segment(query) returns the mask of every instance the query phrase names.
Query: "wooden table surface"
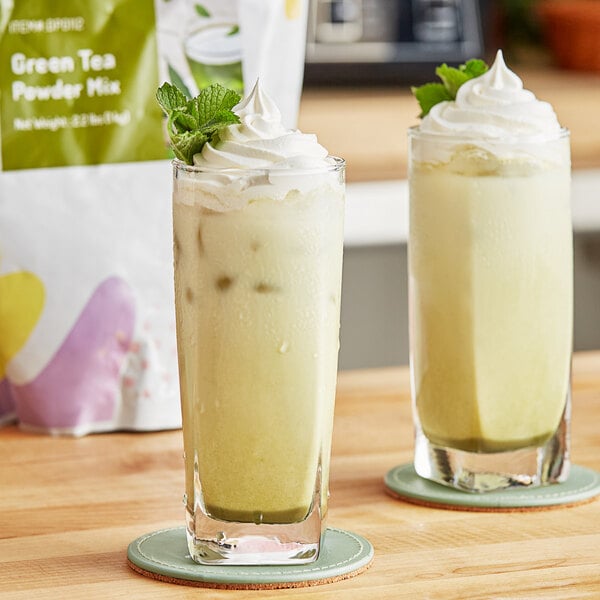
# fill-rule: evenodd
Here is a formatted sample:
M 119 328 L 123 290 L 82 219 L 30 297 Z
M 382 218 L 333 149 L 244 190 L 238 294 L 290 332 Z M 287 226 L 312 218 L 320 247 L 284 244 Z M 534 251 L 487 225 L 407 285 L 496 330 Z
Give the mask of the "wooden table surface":
M 344 372 L 339 377 L 331 474 L 330 524 L 362 534 L 372 541 L 376 554 L 372 568 L 354 579 L 303 589 L 240 592 L 191 588 L 154 581 L 131 572 L 126 563 L 126 548 L 131 540 L 155 529 L 183 525 L 183 471 L 181 432 L 98 434 L 79 439 L 55 438 L 23 432 L 12 426 L 0 431 L 0 598 L 29 600 L 98 599 L 240 599 L 308 597 L 312 600 L 399 599 L 537 599 L 600 598 L 600 499 L 574 507 L 526 513 L 475 513 L 426 508 L 396 500 L 385 493 L 382 478 L 387 470 L 412 458 L 412 442 L 408 372 L 406 368 Z M 573 457 L 575 463 L 600 470 L 600 352 L 576 355 L 574 362 Z

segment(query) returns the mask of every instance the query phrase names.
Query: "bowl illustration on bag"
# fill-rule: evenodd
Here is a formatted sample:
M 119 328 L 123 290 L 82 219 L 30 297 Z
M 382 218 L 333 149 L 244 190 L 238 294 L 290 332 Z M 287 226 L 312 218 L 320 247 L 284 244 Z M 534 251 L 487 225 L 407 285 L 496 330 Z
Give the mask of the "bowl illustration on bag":
M 213 83 L 217 83 L 241 93 L 243 92 L 242 57 L 241 39 L 238 26 L 234 23 L 214 22 L 196 29 L 184 40 L 184 50 L 194 79 L 200 90 Z

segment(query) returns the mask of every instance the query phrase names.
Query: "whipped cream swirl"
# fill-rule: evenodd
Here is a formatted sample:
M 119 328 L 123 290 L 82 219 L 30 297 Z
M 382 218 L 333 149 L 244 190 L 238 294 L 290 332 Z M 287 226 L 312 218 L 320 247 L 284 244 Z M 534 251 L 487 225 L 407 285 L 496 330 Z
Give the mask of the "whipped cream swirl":
M 455 101 L 442 102 L 434 106 L 426 117 L 421 121 L 420 131 L 426 133 L 484 139 L 527 139 L 532 141 L 547 138 L 555 138 L 562 130 L 552 106 L 546 102 L 538 100 L 532 92 L 524 89 L 521 79 L 506 66 L 500 49 L 492 66 L 485 74 L 466 82 L 459 88 Z
M 240 123 L 230 126 L 219 132 L 219 139 L 215 144 L 207 143 L 199 154 L 194 155 L 194 164 L 198 166 L 219 169 L 229 169 L 297 168 L 302 169 L 321 166 L 329 163 L 325 160 L 328 154 L 327 150 L 319 144 L 315 135 L 303 133 L 297 130 L 288 130 L 282 124 L 280 111 L 272 100 L 260 87 L 257 81 L 250 95 L 232 109 L 240 117 Z
M 258 80 L 250 95 L 232 109 L 240 117 L 240 123 L 231 125 L 219 131 L 218 138 L 214 143 L 208 143 L 193 157 L 195 169 L 191 167 L 186 176 L 175 180 L 177 202 L 193 205 L 198 203 L 211 210 L 221 212 L 240 209 L 255 200 L 268 198 L 279 201 L 294 196 L 293 191 L 300 194 L 317 193 L 318 189 L 328 194 L 343 195 L 343 180 L 339 175 L 340 161 L 328 155 L 327 150 L 318 143 L 316 136 L 285 128 L 281 121 L 281 114 L 276 105 L 260 87 Z

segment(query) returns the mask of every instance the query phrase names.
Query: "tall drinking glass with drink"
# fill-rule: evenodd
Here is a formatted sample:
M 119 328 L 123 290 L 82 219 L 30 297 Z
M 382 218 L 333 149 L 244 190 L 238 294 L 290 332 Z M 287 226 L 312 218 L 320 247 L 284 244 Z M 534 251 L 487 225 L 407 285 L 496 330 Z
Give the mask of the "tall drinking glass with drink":
M 433 89 L 416 89 L 425 113 L 420 126 L 409 132 L 410 160 L 410 223 L 409 252 L 411 363 L 416 434 L 415 469 L 421 476 L 462 490 L 481 492 L 515 486 L 535 486 L 565 480 L 569 466 L 570 372 L 572 344 L 573 283 L 569 137 L 549 104 L 539 101 L 506 66 L 500 51 L 489 71 L 481 61 L 472 61 L 460 69 L 438 68 L 447 96 L 440 104 L 428 96 Z

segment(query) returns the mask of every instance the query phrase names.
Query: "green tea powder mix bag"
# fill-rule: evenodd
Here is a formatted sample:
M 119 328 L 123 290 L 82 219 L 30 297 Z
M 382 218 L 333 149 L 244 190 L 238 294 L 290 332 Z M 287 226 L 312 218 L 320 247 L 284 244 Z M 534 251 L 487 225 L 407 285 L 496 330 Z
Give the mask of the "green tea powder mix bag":
M 301 90 L 308 0 L 155 0 L 53 0 L 0 0 L 0 423 L 18 422 L 24 428 L 75 435 L 120 429 L 147 430 L 175 428 L 181 426 L 174 323 L 171 212 L 171 167 L 162 114 L 155 98 L 157 86 L 169 80 L 191 97 L 215 81 L 242 94 L 250 91 L 258 77 L 280 107 L 287 127 L 295 127 Z

